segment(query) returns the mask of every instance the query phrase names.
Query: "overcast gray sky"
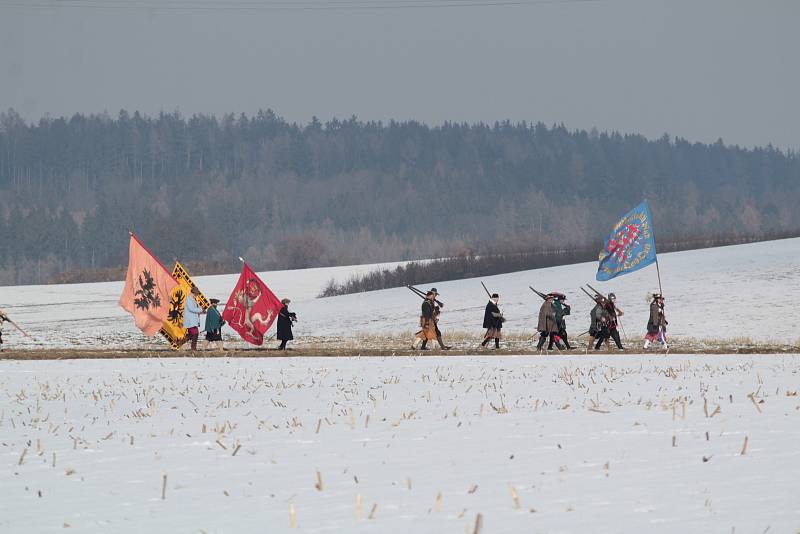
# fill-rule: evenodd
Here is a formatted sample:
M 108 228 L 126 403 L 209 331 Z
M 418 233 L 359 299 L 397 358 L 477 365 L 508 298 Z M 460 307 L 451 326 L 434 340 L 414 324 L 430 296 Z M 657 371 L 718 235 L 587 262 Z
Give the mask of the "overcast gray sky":
M 0 0 L 0 110 L 12 107 L 32 121 L 42 116 L 120 110 L 202 112 L 250 112 L 269 107 L 289 120 L 357 116 L 363 119 L 415 119 L 434 124 L 447 120 L 468 121 L 522 120 L 564 123 L 568 127 L 642 133 L 652 138 L 667 133 L 694 140 L 713 141 L 720 137 L 733 144 L 800 148 L 800 2 L 789 0 L 640 0 L 552 1 L 520 0 L 524 5 L 387 9 L 297 10 L 261 9 L 279 0 L 160 0 L 162 9 L 147 8 L 159 0 Z M 361 4 L 406 4 L 409 0 L 361 0 Z M 315 7 L 343 0 L 293 0 Z M 455 0 L 411 0 L 416 3 L 448 4 Z

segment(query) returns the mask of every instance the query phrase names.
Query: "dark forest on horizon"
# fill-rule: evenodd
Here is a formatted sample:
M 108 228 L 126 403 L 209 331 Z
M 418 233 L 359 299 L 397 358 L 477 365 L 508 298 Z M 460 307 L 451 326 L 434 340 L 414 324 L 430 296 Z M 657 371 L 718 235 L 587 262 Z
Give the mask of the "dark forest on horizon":
M 135 231 L 166 264 L 177 257 L 195 274 L 236 271 L 240 254 L 259 270 L 333 265 L 478 254 L 599 249 L 612 222 L 647 197 L 652 208 L 657 241 L 683 242 L 738 241 L 800 234 L 800 155 L 768 147 L 749 149 L 717 143 L 695 143 L 665 135 L 653 141 L 640 135 L 566 129 L 563 125 L 506 121 L 493 124 L 447 123 L 434 127 L 418 122 L 367 122 L 355 119 L 290 123 L 268 110 L 252 115 L 194 115 L 187 118 L 176 112 L 150 116 L 126 112 L 41 119 L 29 124 L 11 109 L 0 114 L 0 285 L 122 278 L 127 261 L 128 229 Z

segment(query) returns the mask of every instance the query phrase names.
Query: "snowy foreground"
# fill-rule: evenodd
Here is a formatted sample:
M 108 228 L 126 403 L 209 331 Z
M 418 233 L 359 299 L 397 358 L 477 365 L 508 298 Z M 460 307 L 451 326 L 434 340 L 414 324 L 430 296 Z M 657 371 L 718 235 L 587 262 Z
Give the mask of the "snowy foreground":
M 800 329 L 800 238 L 659 255 L 672 338 L 747 340 L 796 346 Z M 37 338 L 36 342 L 23 337 L 9 327 L 5 328 L 7 348 L 132 348 L 167 347 L 163 338 L 146 339 L 135 327 L 132 318 L 117 305 L 123 282 L 50 286 L 0 287 L 0 306 Z M 420 299 L 405 288 L 400 288 L 322 299 L 315 298 L 330 279 L 343 280 L 352 275 L 369 271 L 378 266 L 356 266 L 259 273 L 279 297 L 289 297 L 300 319 L 295 330 L 299 343 L 314 338 L 340 339 L 352 342 L 363 336 L 401 336 L 417 330 Z M 588 282 L 603 292 L 616 292 L 619 305 L 626 313 L 622 327 L 631 339 L 641 339 L 646 325 L 650 292 L 659 289 L 654 265 L 607 283 L 594 282 L 597 262 L 578 264 L 483 277 L 488 288 L 501 294 L 501 307 L 507 319 L 503 332 L 533 336 L 541 300 L 527 288 L 530 284 L 542 291 L 560 290 L 566 293 L 573 308 L 567 324 L 573 336 L 588 329 L 588 314 L 593 303 L 578 287 Z M 437 286 L 446 305 L 440 323 L 447 339 L 470 339 L 469 348 L 479 339 L 486 297 L 478 279 L 432 282 L 422 287 Z M 197 277 L 198 286 L 208 295 L 225 303 L 239 275 Z M 228 340 L 239 339 L 235 333 L 226 329 Z
M 800 527 L 800 395 L 800 356 L 713 356 L 328 358 L 0 361 L 0 480 L 0 532 L 81 532 L 287 532 L 293 521 L 302 532 L 482 532 L 633 532 L 796 533 Z

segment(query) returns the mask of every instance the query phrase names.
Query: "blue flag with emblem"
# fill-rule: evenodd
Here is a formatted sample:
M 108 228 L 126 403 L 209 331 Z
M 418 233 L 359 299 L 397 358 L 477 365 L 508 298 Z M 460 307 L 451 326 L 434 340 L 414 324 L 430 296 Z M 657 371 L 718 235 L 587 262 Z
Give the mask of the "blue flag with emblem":
M 614 226 L 611 232 L 605 240 L 603 249 L 599 254 L 599 263 L 596 279 L 600 281 L 606 281 L 621 275 L 636 271 L 656 261 L 656 249 L 651 216 L 648 203 L 644 201 L 620 219 Z

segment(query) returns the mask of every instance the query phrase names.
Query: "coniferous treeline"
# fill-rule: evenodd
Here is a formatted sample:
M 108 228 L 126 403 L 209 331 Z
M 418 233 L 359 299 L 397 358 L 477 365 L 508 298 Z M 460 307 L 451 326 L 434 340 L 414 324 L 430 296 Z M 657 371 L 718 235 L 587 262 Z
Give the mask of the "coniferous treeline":
M 289 123 L 267 110 L 253 116 L 160 114 L 156 118 L 122 111 L 114 118 L 105 114 L 42 119 L 30 125 L 12 110 L 0 114 L 0 285 L 86 279 L 86 271 L 110 273 L 127 262 L 127 229 L 135 230 L 165 262 L 175 257 L 196 265 L 196 271 L 236 270 L 235 258 L 243 254 L 257 269 L 282 268 L 515 251 L 566 249 L 599 246 L 611 222 L 645 197 L 651 202 L 658 238 L 679 241 L 722 235 L 755 238 L 800 230 L 800 157 L 770 147 L 754 149 L 695 143 L 667 137 L 652 141 L 638 135 L 576 131 L 530 123 L 463 124 L 449 123 L 434 128 L 415 122 L 312 121 L 305 125 Z

